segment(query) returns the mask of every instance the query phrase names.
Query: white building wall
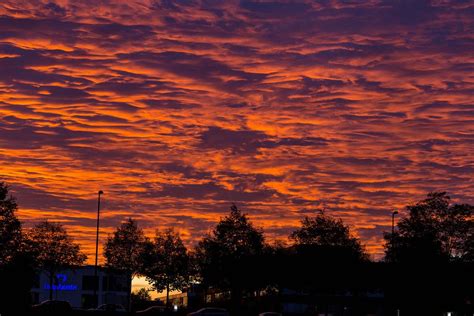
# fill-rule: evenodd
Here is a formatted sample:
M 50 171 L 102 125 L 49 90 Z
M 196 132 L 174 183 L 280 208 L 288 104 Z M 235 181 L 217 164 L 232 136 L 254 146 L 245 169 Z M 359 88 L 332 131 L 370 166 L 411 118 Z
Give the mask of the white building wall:
M 53 300 L 59 300 L 68 301 L 73 308 L 90 308 L 94 298 L 94 285 L 93 281 L 94 271 L 94 266 L 86 266 L 75 269 L 67 269 L 56 274 L 55 282 L 53 284 Z M 127 308 L 128 305 L 128 293 L 130 289 L 130 280 L 125 274 L 109 273 L 104 269 L 99 269 L 98 273 L 99 281 L 98 292 L 98 305 L 109 303 L 120 304 Z M 39 279 L 36 285 L 32 290 L 33 299 L 34 303 L 39 303 L 49 299 L 50 290 L 48 273 L 43 272 L 39 275 Z

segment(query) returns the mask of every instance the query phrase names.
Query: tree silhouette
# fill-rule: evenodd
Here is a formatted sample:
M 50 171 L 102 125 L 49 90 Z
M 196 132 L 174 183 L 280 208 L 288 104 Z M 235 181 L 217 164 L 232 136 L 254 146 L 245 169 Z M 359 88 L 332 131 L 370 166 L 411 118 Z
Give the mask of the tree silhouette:
M 400 221 L 394 234 L 388 233 L 384 234 L 385 242 L 385 260 L 391 262 L 421 262 L 474 261 L 474 206 L 467 204 L 451 204 L 449 196 L 444 192 L 434 192 L 428 194 L 427 198 L 413 205 L 407 206 L 408 216 Z
M 368 260 L 368 256 L 364 250 L 358 238 L 351 235 L 349 226 L 345 225 L 341 219 L 335 219 L 322 211 L 313 218 L 305 217 L 301 223 L 301 227 L 293 232 L 290 236 L 290 240 L 294 241 L 295 245 L 299 248 L 304 249 L 308 249 L 325 252 L 325 257 L 329 252 L 338 256 L 343 255 L 354 261 L 363 261 Z
M 260 256 L 264 250 L 264 240 L 263 233 L 252 225 L 248 220 L 247 216 L 240 211 L 235 205 L 231 205 L 230 214 L 222 219 L 217 225 L 213 231 L 200 242 L 196 248 L 196 257 L 198 261 L 200 274 L 203 285 L 216 287 L 222 290 L 230 290 L 232 301 L 237 304 L 240 298 L 242 290 L 248 283 L 249 275 L 248 264 L 249 258 L 254 258 Z
M 14 315 L 26 313 L 31 299 L 30 291 L 33 284 L 34 274 L 34 258 L 26 251 L 24 234 L 22 232 L 22 226 L 15 214 L 18 207 L 15 199 L 9 193 L 9 187 L 4 183 L 0 181 L 0 281 L 0 295 L 1 299 L 0 308 L 0 314 L 5 315 Z
M 143 309 L 148 307 L 152 301 L 152 298 L 150 294 L 148 289 L 144 288 L 140 288 L 140 289 L 131 293 L 131 303 L 133 307 L 134 310 Z
M 189 264 L 190 262 L 187 250 L 178 234 L 171 228 L 161 232 L 157 231 L 153 242 L 148 242 L 144 252 L 143 273 L 149 282 L 153 284 L 154 288 L 158 291 L 166 290 L 166 306 L 169 306 L 169 294 L 170 290 L 182 290 L 188 284 L 189 278 Z
M 8 186 L 4 183 L 0 181 L 0 259 L 0 268 L 11 262 L 21 249 L 22 239 L 21 223 L 15 215 L 17 208 L 16 200 L 10 195 Z
M 49 293 L 50 301 L 53 297 L 53 283 L 56 273 L 66 268 L 74 267 L 83 264 L 87 257 L 80 250 L 80 248 L 67 233 L 64 227 L 59 223 L 55 223 L 44 221 L 33 227 L 27 234 L 29 247 L 29 251 L 35 255 L 35 259 L 38 267 L 47 273 L 49 280 Z
M 130 288 L 128 292 L 129 302 L 130 303 L 131 282 L 134 276 L 139 274 L 142 268 L 142 259 L 143 251 L 146 239 L 142 229 L 138 228 L 137 222 L 130 218 L 129 218 L 119 226 L 115 231 L 112 236 L 109 236 L 104 247 L 104 254 L 106 261 L 106 266 L 115 270 L 125 272 L 129 277 L 129 284 Z
M 151 301 L 152 299 L 151 295 L 148 293 L 150 292 L 148 289 L 144 288 L 140 288 L 140 289 L 132 293 L 132 296 L 138 301 Z

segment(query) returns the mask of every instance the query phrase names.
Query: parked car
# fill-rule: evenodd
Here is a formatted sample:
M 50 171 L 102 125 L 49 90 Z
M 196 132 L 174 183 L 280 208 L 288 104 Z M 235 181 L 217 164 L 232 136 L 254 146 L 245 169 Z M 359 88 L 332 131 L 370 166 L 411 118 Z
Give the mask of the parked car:
M 260 313 L 259 316 L 282 316 L 282 314 L 277 312 L 262 312 L 264 313 Z
M 48 300 L 36 305 L 32 305 L 32 310 L 34 314 L 56 315 L 71 314 L 72 312 L 72 308 L 69 302 L 65 301 L 55 300 Z
M 189 313 L 186 315 L 191 316 L 229 316 L 229 314 L 227 310 L 220 308 L 203 308 L 195 312 Z
M 157 315 L 163 316 L 172 314 L 169 309 L 168 309 L 164 306 L 153 306 L 141 311 L 137 311 L 135 314 L 140 316 Z
M 119 304 L 103 304 L 98 307 L 99 308 L 93 309 L 89 309 L 88 311 L 94 314 L 115 315 L 126 315 L 127 313 L 126 309 L 121 305 Z

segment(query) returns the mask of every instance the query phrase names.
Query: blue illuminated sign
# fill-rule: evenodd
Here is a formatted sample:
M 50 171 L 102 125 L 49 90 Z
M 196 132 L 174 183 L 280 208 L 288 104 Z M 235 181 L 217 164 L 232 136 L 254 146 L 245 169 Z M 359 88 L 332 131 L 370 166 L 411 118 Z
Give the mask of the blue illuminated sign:
M 52 287 L 53 290 L 58 291 L 74 291 L 78 290 L 78 286 L 73 284 L 66 284 L 67 278 L 68 277 L 64 274 L 57 274 L 56 276 L 57 284 L 53 284 Z M 49 290 L 51 289 L 51 288 L 50 284 L 45 284 L 42 289 Z

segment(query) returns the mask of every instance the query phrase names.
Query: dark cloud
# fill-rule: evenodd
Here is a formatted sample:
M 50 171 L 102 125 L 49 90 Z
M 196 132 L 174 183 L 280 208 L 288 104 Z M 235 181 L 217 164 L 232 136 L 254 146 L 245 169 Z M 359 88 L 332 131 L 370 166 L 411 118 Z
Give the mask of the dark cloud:
M 64 214 L 64 210 L 69 209 L 73 209 L 82 212 L 94 212 L 94 207 L 96 200 L 94 196 L 89 199 L 80 199 L 67 196 L 60 192 L 54 193 L 48 192 L 47 188 L 41 189 L 20 184 L 17 184 L 12 188 L 14 196 L 21 202 L 20 209 L 35 209 L 40 206 L 44 212 L 49 211 L 58 214 L 55 216 L 60 217 Z M 46 220 L 50 219 L 49 216 L 40 216 L 39 220 Z
M 290 16 L 293 18 L 297 18 L 302 15 L 306 14 L 311 8 L 310 4 L 302 3 L 293 3 L 275 2 L 245 1 L 241 1 L 240 6 L 251 14 L 253 18 L 272 18 L 270 19 L 286 18 Z
M 316 137 L 290 138 L 281 138 L 273 139 L 264 133 L 263 132 L 247 130 L 236 130 L 238 131 L 228 130 L 217 127 L 210 127 L 200 135 L 201 142 L 201 146 L 205 148 L 224 149 L 231 149 L 236 153 L 254 153 L 261 148 L 274 148 L 280 146 L 324 146 L 328 144 L 327 139 Z
M 266 200 L 274 196 L 276 192 L 272 190 L 262 190 L 253 192 L 249 192 L 234 190 L 228 190 L 214 183 L 207 183 L 203 184 L 168 185 L 164 185 L 162 190 L 147 193 L 145 196 L 162 197 L 174 197 L 200 199 L 212 199 L 218 201 L 229 201 L 240 202 L 259 201 Z
M 261 132 L 245 130 L 236 131 L 223 129 L 218 127 L 209 127 L 206 131 L 202 133 L 200 137 L 201 141 L 201 146 L 205 148 L 224 149 L 232 149 L 237 152 L 246 153 L 254 153 L 260 146 L 261 142 L 267 139 L 267 136 Z
M 72 143 L 78 140 L 85 139 L 93 140 L 98 140 L 102 137 L 95 132 L 74 131 L 62 126 L 56 127 L 47 127 L 35 126 L 31 122 L 9 116 L 10 117 L 3 117 L 0 121 L 0 129 L 1 133 L 0 139 L 4 148 L 21 149 L 38 149 L 44 146 L 53 146 L 59 148 L 67 147 Z
M 190 103 L 185 103 L 177 100 L 169 99 L 146 99 L 141 101 L 152 108 L 177 109 L 188 109 L 192 108 L 201 107 L 201 105 L 194 103 L 188 102 Z

